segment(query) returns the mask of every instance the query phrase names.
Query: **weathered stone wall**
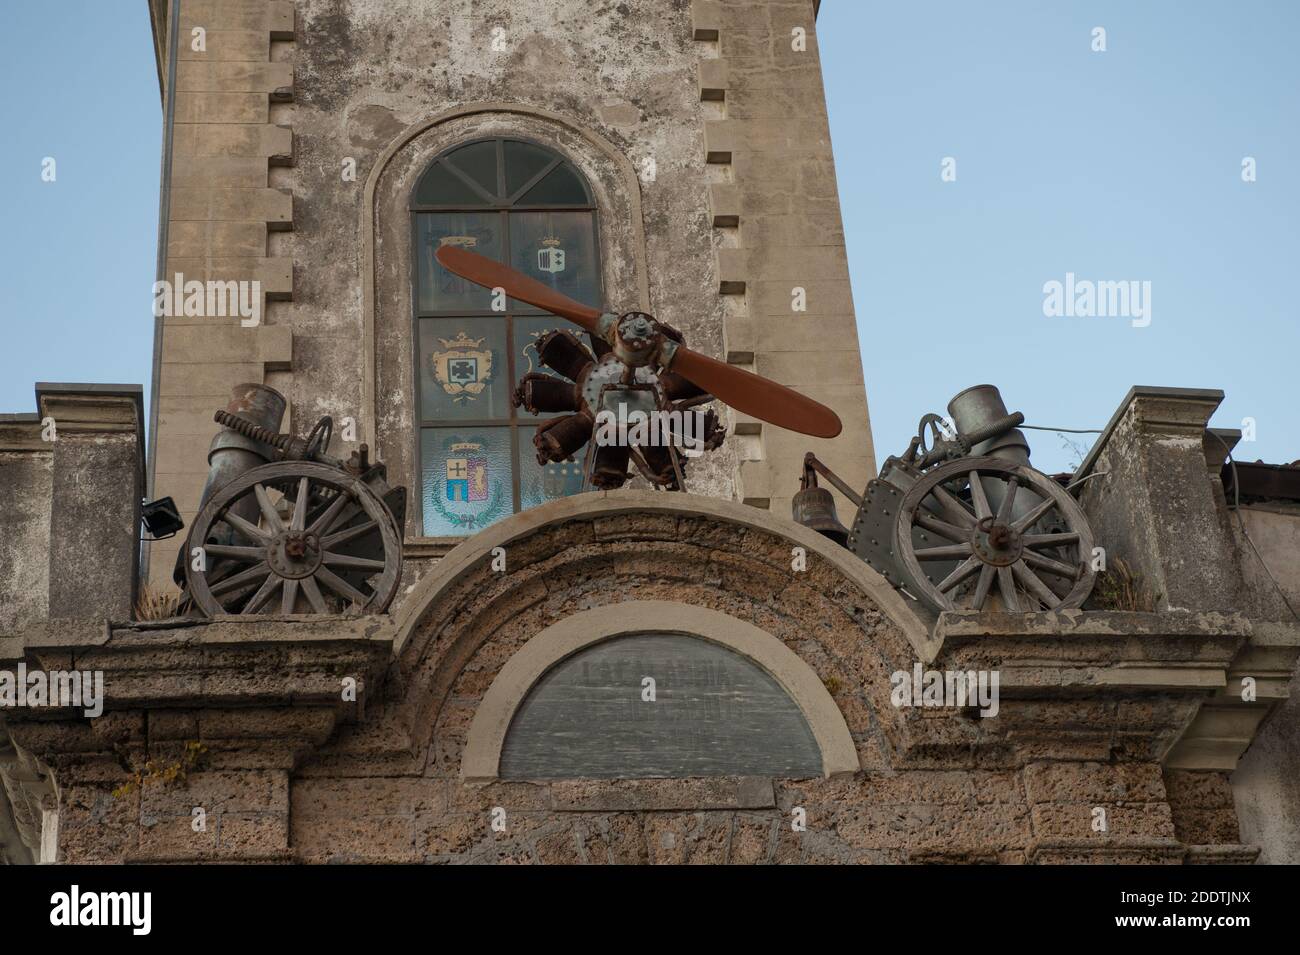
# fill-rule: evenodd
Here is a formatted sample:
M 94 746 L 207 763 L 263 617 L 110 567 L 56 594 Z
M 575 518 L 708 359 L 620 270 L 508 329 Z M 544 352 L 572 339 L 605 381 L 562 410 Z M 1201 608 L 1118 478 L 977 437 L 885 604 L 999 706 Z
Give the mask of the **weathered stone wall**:
M 136 596 L 140 527 L 140 502 L 143 491 L 142 395 L 140 386 L 45 384 L 36 385 L 37 413 L 5 416 L 0 422 L 0 637 L 12 636 L 50 617 L 131 619 Z
M 757 460 L 741 464 L 738 498 L 788 516 L 792 494 L 798 489 L 804 452 L 811 448 L 852 486 L 863 489 L 875 470 L 837 186 L 812 4 L 804 0 L 691 0 L 694 34 L 702 58 L 698 64 L 719 284 L 723 299 L 726 360 L 749 365 L 758 373 L 790 385 L 837 410 L 846 432 L 831 442 L 812 439 L 739 415 L 736 420 Z M 803 291 L 804 311 L 794 311 L 795 290 Z M 835 491 L 841 511 L 851 506 Z
M 261 282 L 261 322 L 255 327 L 241 327 L 239 315 L 214 316 L 172 315 L 163 319 L 160 363 L 155 371 L 154 433 L 150 467 L 156 496 L 173 496 L 187 524 L 195 515 L 207 471 L 207 450 L 215 430 L 213 410 L 225 407 L 234 384 L 268 381 L 270 371 L 288 367 L 293 355 L 292 329 L 268 323 L 264 303 L 293 294 L 293 257 L 271 243 L 271 234 L 293 228 L 293 196 L 270 179 L 270 169 L 293 162 L 293 134 L 273 113 L 293 96 L 292 66 L 284 61 L 294 31 L 294 4 L 289 0 L 182 0 L 179 14 L 172 169 L 167 188 L 166 280 Z M 150 581 L 161 590 L 170 589 L 175 556 L 183 537 L 150 546 Z M 169 75 L 166 48 L 170 3 L 150 0 L 162 81 Z M 203 30 L 201 49 L 194 33 Z
M 1001 734 L 954 710 L 900 711 L 889 702 L 890 671 L 909 668 L 919 654 L 894 606 L 888 612 L 832 559 L 843 552 L 812 550 L 806 575 L 790 570 L 791 544 L 807 542 L 796 528 L 785 534 L 687 514 L 640 514 L 566 520 L 505 541 L 508 572 L 492 572 L 487 561 L 464 561 L 457 573 L 442 569 L 436 599 L 423 604 L 416 621 L 398 625 L 400 699 L 377 724 L 355 727 L 303 766 L 291 786 L 291 842 L 306 861 L 561 862 L 1177 862 L 1205 851 L 1199 840 L 1228 834 L 1226 827 L 1186 826 L 1180 842 L 1175 821 L 1196 818 L 1194 801 L 1177 816 L 1158 763 L 1159 739 L 1173 739 L 1197 705 L 1184 695 L 1141 692 L 1142 702 L 1057 695 L 1049 688 L 1003 712 Z M 862 770 L 848 777 L 804 780 L 724 779 L 465 783 L 460 771 L 470 726 L 486 692 L 505 664 L 531 637 L 570 614 L 627 601 L 656 599 L 715 609 L 762 627 L 796 653 L 828 688 L 852 735 Z M 1116 646 L 1131 645 L 1117 618 L 1088 632 L 1114 634 Z M 807 831 L 796 833 L 791 824 L 796 806 L 806 813 Z M 1023 647 L 1024 654 L 1051 657 L 1061 651 Z M 1233 845 L 1226 856 L 1247 859 L 1251 851 Z M 1106 812 L 1106 830 L 1094 828 L 1098 807 Z M 1089 637 L 1066 636 L 1067 644 L 1089 647 Z M 504 812 L 504 831 L 491 827 L 497 809 Z
M 18 765 L 44 767 L 55 783 L 63 861 L 462 862 L 1250 862 L 1259 850 L 1241 843 L 1224 770 L 1200 768 L 1222 749 L 1186 740 L 1250 647 L 1251 623 L 1240 615 L 1069 611 L 1058 614 L 944 614 L 930 631 L 880 577 L 846 551 L 804 527 L 741 504 L 687 496 L 624 491 L 562 499 L 485 530 L 443 558 L 418 582 L 395 617 L 151 622 L 106 630 L 94 620 L 32 628 L 24 638 L 0 640 L 0 668 L 79 666 L 104 671 L 108 712 L 95 719 L 18 710 L 5 716 Z M 494 769 L 466 771 L 467 753 L 490 754 L 479 726 L 513 714 L 487 705 L 508 666 L 558 628 L 598 616 L 643 631 L 654 607 L 667 628 L 682 633 L 675 607 L 748 626 L 795 662 L 840 726 L 847 757 L 822 755 L 829 778 L 722 777 L 689 779 L 502 781 Z M 895 707 L 891 674 L 925 667 L 999 672 L 1002 692 L 997 716 L 983 720 L 968 707 Z M 803 710 L 811 726 L 826 725 L 823 703 Z M 1224 719 L 1237 703 L 1217 701 Z
M 0 422 L 0 621 L 0 633 L 17 633 L 28 624 L 48 617 L 49 571 L 48 559 L 53 457 L 51 446 L 39 440 L 40 426 L 36 416 L 25 415 Z
M 1264 724 L 1231 779 L 1245 839 L 1263 846 L 1261 862 L 1300 865 L 1300 696 L 1294 694 L 1279 705 Z M 1233 524 L 1244 582 L 1261 616 L 1277 620 L 1295 619 L 1277 592 L 1279 586 L 1294 609 L 1300 609 L 1300 509 L 1283 505 L 1242 506 L 1239 512 L 1251 539 L 1247 542 L 1235 520 Z M 1300 677 L 1299 669 L 1293 672 L 1292 687 Z M 1259 562 L 1261 558 L 1269 569 L 1267 573 Z
M 837 409 L 846 433 L 831 443 L 801 438 L 738 416 L 725 450 L 693 466 L 692 490 L 787 512 L 804 449 L 813 448 L 857 486 L 872 469 L 869 433 L 816 43 L 812 2 L 649 0 L 595 4 L 582 0 L 296 0 L 182 0 L 181 38 L 198 25 L 207 29 L 207 51 L 180 50 L 168 272 L 201 278 L 260 278 L 268 308 L 261 328 L 239 328 L 237 320 L 168 318 L 164 331 L 156 472 L 157 491 L 174 495 L 187 519 L 197 510 L 213 413 L 239 381 L 266 381 L 291 398 L 287 427 L 305 428 L 321 413 L 357 420 L 358 434 L 392 463 L 392 482 L 415 486 L 410 375 L 408 240 L 404 210 L 384 205 L 383 164 L 428 160 L 432 143 L 485 131 L 532 135 L 570 157 L 599 187 L 602 175 L 576 148 L 584 134 L 607 145 L 627 170 L 653 159 L 654 178 L 631 176 L 609 188 L 599 214 L 606 291 L 610 308 L 646 307 L 685 333 L 690 345 L 790 384 Z M 431 131 L 423 147 L 394 158 L 405 132 L 451 113 L 496 106 L 477 118 Z M 155 545 L 151 578 L 166 579 L 176 544 Z M 795 285 L 807 292 L 807 313 L 790 309 Z M 791 29 L 807 29 L 806 50 L 792 49 Z M 397 243 L 384 240 L 395 214 L 403 220 Z M 355 180 L 343 177 L 345 161 L 355 163 Z

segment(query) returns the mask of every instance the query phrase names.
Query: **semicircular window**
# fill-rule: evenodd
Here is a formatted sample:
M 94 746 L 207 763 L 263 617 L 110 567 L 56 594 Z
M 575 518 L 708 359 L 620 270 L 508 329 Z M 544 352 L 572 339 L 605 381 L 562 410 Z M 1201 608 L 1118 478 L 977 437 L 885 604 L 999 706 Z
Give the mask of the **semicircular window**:
M 804 716 L 786 691 L 755 662 L 725 647 L 697 637 L 676 634 L 646 633 L 619 637 L 590 646 L 553 667 L 536 682 L 515 712 L 502 749 L 499 772 L 502 779 L 626 778 L 756 775 L 790 778 L 818 776 L 822 773 L 821 753 Z M 649 700 L 647 678 L 653 679 L 653 701 Z
M 530 141 L 498 137 L 460 144 L 439 155 L 422 174 L 411 197 L 415 268 L 414 323 L 421 492 L 416 502 L 425 536 L 448 537 L 469 535 L 511 514 L 585 489 L 581 462 L 537 463 L 531 435 L 544 415 L 533 415 L 511 401 L 515 383 L 527 373 L 554 374 L 538 360 L 537 343 L 549 330 L 563 328 L 581 334 L 583 330 L 549 313 L 482 288 L 445 270 L 433 255 L 441 245 L 460 246 L 507 265 L 569 297 L 601 309 L 603 304 L 595 205 L 586 181 L 565 157 Z

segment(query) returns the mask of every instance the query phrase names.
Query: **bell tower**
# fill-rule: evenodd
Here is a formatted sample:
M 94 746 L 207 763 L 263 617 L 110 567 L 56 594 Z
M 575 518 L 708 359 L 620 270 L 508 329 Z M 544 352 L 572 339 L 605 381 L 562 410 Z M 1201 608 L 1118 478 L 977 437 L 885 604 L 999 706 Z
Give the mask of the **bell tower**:
M 586 0 L 417 0 L 378 4 L 325 0 L 149 0 L 167 120 L 149 469 L 153 496 L 171 495 L 191 522 L 204 484 L 215 412 L 241 383 L 268 384 L 288 399 L 284 428 L 303 435 L 322 414 L 334 418 L 335 454 L 344 457 L 364 442 L 411 494 L 404 536 L 411 547 L 435 553 L 510 513 L 583 489 L 573 469 L 535 464 L 530 441 L 537 420 L 510 406 L 513 384 L 536 364 L 536 342 L 556 321 L 513 301 L 502 303 L 439 268 L 433 249 L 456 243 L 548 281 L 569 296 L 608 312 L 646 311 L 683 334 L 689 347 L 792 388 L 835 410 L 845 427 L 836 439 L 809 438 L 720 407 L 728 439 L 689 474 L 688 492 L 737 500 L 787 516 L 808 449 L 859 488 L 875 470 L 817 43 L 817 4 L 811 0 L 638 0 L 594 7 Z M 154 545 L 149 576 L 157 584 L 169 579 L 177 540 Z

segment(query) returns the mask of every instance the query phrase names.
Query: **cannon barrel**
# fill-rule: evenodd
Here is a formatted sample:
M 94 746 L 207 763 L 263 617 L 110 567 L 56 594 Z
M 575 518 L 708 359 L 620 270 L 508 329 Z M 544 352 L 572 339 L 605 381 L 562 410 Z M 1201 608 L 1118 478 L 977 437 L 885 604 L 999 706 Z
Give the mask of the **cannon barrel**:
M 214 437 L 208 453 L 209 473 L 200 498 L 199 509 L 221 488 L 250 469 L 267 463 L 275 458 L 274 450 L 265 443 L 224 427 Z M 251 421 L 268 432 L 278 432 L 287 404 L 283 395 L 273 388 L 259 383 L 245 383 L 233 387 L 230 401 L 225 410 L 229 413 Z M 241 501 L 235 509 L 240 516 L 256 524 L 258 513 L 256 501 Z M 186 549 L 182 548 L 178 554 L 173 579 L 183 587 Z M 233 532 L 223 524 L 221 532 L 228 538 L 233 538 Z M 223 539 L 204 543 L 233 544 L 234 539 Z

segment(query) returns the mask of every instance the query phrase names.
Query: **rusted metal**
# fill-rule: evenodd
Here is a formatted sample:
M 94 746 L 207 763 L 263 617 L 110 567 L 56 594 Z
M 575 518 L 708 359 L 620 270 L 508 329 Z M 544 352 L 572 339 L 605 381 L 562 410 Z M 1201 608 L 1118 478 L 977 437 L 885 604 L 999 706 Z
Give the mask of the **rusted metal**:
M 815 475 L 819 474 L 826 479 L 847 498 L 858 507 L 863 506 L 863 498 L 827 466 L 817 458 L 813 452 L 807 452 L 804 459 L 804 471 L 801 481 L 801 489 L 817 486 L 817 480 Z
M 1287 465 L 1235 462 L 1235 484 L 1232 464 L 1225 464 L 1221 473 L 1228 501 L 1232 502 L 1238 498 L 1244 501 L 1264 501 L 1271 500 L 1300 501 L 1300 461 Z
M 542 363 L 577 385 L 573 395 L 541 384 L 535 376 L 526 376 L 515 393 L 516 406 L 588 414 L 595 425 L 599 414 L 613 405 L 640 401 L 634 392 L 647 388 L 655 393 L 652 413 L 683 411 L 674 401 L 700 399 L 704 394 L 725 402 L 737 410 L 790 430 L 823 438 L 838 436 L 843 426 L 833 410 L 786 387 L 688 349 L 680 333 L 646 313 L 633 310 L 616 316 L 585 305 L 499 262 L 457 246 L 444 245 L 435 251 L 436 260 L 451 272 L 488 289 L 503 288 L 510 296 L 573 322 L 591 336 L 593 355 L 567 330 L 544 336 L 537 349 Z M 685 489 L 683 450 L 673 443 L 633 442 L 637 447 L 611 448 L 590 440 L 583 471 L 592 485 L 603 488 L 620 487 L 627 479 L 629 461 L 650 481 L 673 490 Z M 577 419 L 570 417 L 562 433 L 546 434 L 556 426 L 539 427 L 535 440 L 541 463 L 566 459 L 575 451 L 572 441 Z M 705 449 L 717 447 L 724 436 L 714 417 L 705 436 Z
M 395 594 L 401 570 L 401 525 L 405 512 L 405 489 L 388 486 L 384 465 L 370 462 L 368 446 L 362 444 L 345 463 L 326 454 L 334 432 L 332 418 L 324 415 L 304 438 L 276 431 L 286 406 L 282 395 L 264 385 L 244 385 L 237 388 L 230 404 L 213 417 L 223 428 L 213 440 L 208 486 L 178 564 L 177 578 L 184 581 L 186 599 L 205 614 L 384 611 Z
M 945 463 L 924 474 L 902 498 L 894 528 L 893 549 L 911 593 L 936 610 L 999 610 L 1012 612 L 1079 608 L 1092 590 L 1094 575 L 1090 564 L 1093 542 L 1087 520 L 1077 502 L 1052 479 L 1028 466 L 992 457 L 973 457 Z M 1020 519 L 1013 518 L 1013 507 L 1022 488 L 1041 502 Z M 995 511 L 983 489 L 989 481 L 998 481 L 1005 492 L 1003 505 Z M 923 566 L 935 561 L 954 562 L 958 564 L 938 580 Z M 920 528 L 936 538 L 923 547 L 917 547 L 914 532 Z
M 806 455 L 804 477 L 794 505 L 795 519 L 810 526 L 834 517 L 833 505 L 811 494 L 818 473 L 859 504 L 845 545 L 898 588 L 936 611 L 956 609 L 1051 610 L 1082 606 L 1093 586 L 1091 530 L 1080 507 L 1060 483 L 1029 466 L 1029 446 L 1018 427 L 1025 416 L 1008 412 L 995 386 L 979 385 L 959 393 L 948 405 L 949 419 L 927 413 L 903 455 L 888 457 L 860 498 L 846 489 L 838 476 L 810 453 Z
M 843 546 L 847 544 L 849 531 L 838 519 L 833 496 L 829 490 L 818 486 L 817 474 L 822 474 L 861 507 L 861 499 L 849 490 L 846 484 L 817 458 L 811 451 L 805 455 L 801 488 L 792 499 L 792 516 L 795 521 L 816 531 Z
M 225 427 L 213 437 L 208 454 L 209 473 L 200 497 L 201 509 L 215 493 L 235 478 L 251 469 L 274 460 L 275 452 L 271 446 L 256 438 Z M 223 413 L 248 421 L 253 427 L 270 435 L 277 432 L 287 406 L 286 399 L 275 389 L 259 383 L 245 383 L 234 386 L 231 397 Z M 185 582 L 186 550 L 182 549 L 177 555 L 173 573 L 174 582 L 183 587 Z M 228 525 L 223 526 L 212 531 L 215 536 L 213 543 L 231 546 L 235 535 Z M 244 520 L 257 520 L 256 502 L 241 502 L 235 513 Z

